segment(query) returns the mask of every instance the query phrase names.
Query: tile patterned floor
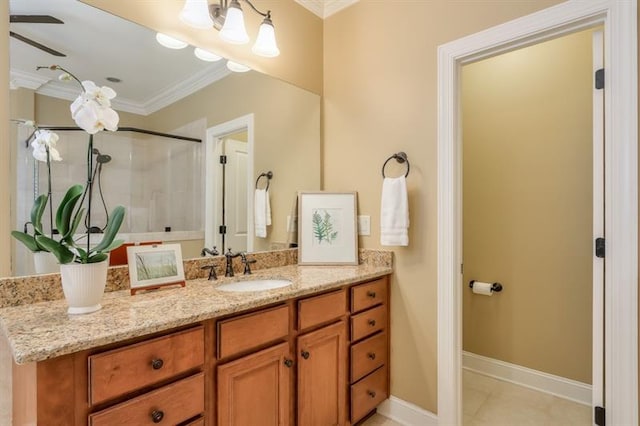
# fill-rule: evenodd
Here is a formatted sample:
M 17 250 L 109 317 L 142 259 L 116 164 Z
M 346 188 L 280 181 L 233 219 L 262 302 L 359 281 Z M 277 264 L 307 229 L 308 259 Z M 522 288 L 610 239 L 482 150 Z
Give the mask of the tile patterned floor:
M 463 370 L 463 426 L 591 426 L 591 411 L 590 407 L 527 388 L 468 371 Z M 404 426 L 376 413 L 361 426 Z
M 560 398 L 551 395 L 475 373 L 463 370 L 463 422 L 464 426 L 571 426 L 591 426 L 591 407 Z

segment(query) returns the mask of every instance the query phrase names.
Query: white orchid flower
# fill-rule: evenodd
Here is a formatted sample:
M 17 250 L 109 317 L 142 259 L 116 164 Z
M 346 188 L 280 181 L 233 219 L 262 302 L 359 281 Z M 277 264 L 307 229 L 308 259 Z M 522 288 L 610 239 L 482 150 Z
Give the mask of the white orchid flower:
M 48 130 L 37 130 L 34 135 L 34 139 L 31 143 L 33 150 L 33 157 L 38 161 L 47 162 L 47 149 L 49 152 L 50 160 L 57 161 L 62 161 L 62 158 L 55 147 L 59 138 L 57 134 Z
M 69 73 L 65 72 L 65 73 L 59 75 L 58 78 L 61 81 L 72 81 L 73 78 L 72 77 Z
M 86 80 L 81 83 L 85 91 L 86 96 L 95 101 L 102 106 L 107 107 L 111 106 L 110 100 L 116 97 L 116 92 L 111 88 L 106 86 L 98 87 L 94 82 Z
M 112 131 L 116 131 L 118 127 L 119 117 L 118 113 L 112 109 L 101 105 L 92 98 L 88 98 L 86 93 L 83 93 L 72 103 L 71 108 L 72 117 L 78 126 L 90 134 L 95 134 L 105 129 Z

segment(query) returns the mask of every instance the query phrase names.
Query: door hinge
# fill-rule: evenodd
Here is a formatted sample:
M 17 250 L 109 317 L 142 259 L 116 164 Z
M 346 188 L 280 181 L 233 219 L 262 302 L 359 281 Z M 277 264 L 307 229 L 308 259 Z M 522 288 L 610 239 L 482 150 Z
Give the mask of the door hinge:
M 605 409 L 604 407 L 596 406 L 595 408 L 594 406 L 595 414 L 595 424 L 599 426 L 605 426 Z
M 462 263 L 461 266 L 460 273 L 463 274 L 464 274 L 464 266 Z
M 595 72 L 595 88 L 598 89 L 603 89 L 605 84 L 605 71 L 603 67 Z
M 220 164 L 226 164 L 227 162 L 227 156 L 225 155 L 221 155 L 220 158 Z
M 605 256 L 605 239 L 603 238 L 596 238 L 595 243 L 595 253 L 596 257 L 600 258 L 604 258 Z
M 226 228 L 228 228 L 224 225 L 220 225 L 222 226 L 219 226 L 219 234 L 224 234 L 222 235 L 226 234 Z

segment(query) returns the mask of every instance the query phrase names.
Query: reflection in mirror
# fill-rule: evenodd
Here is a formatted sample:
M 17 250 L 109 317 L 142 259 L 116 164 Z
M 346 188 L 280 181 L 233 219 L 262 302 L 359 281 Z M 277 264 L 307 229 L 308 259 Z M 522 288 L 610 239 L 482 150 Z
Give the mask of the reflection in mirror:
M 10 14 L 52 15 L 65 24 L 11 23 L 11 30 L 33 40 L 45 41 L 48 46 L 67 55 L 63 58 L 53 56 L 15 38 L 11 39 L 11 118 L 33 120 L 41 126 L 74 126 L 68 111 L 70 102 L 78 93 L 51 71 L 35 72 L 35 65 L 61 64 L 82 78 L 113 87 L 119 95 L 114 106 L 120 115 L 120 128 L 131 127 L 193 138 L 203 143 L 125 131 L 101 133 L 96 139 L 96 147 L 102 161 L 95 189 L 91 227 L 102 228 L 106 221 L 102 198 L 108 210 L 119 204 L 128 208 L 121 234 L 129 242 L 162 241 L 181 242 L 184 258 L 200 256 L 207 237 L 206 246 L 221 245 L 221 196 L 225 192 L 225 246 L 235 250 L 262 250 L 287 247 L 287 220 L 296 191 L 300 189 L 320 189 L 319 96 L 254 71 L 243 74 L 230 73 L 222 63 L 203 62 L 194 57 L 192 47 L 179 51 L 165 49 L 156 43 L 154 32 L 73 0 L 11 0 Z M 23 229 L 35 194 L 46 192 L 46 167 L 43 163 L 35 164 L 25 144 L 31 130 L 13 123 L 12 130 L 14 171 L 12 221 L 14 229 Z M 85 132 L 59 131 L 59 146 L 63 160 L 52 165 L 54 210 L 61 197 L 61 191 L 72 183 L 83 183 L 85 174 L 84 156 L 87 140 Z M 257 176 L 264 170 L 273 170 L 275 176 L 270 185 L 272 220 L 266 238 L 255 238 L 253 231 L 253 185 Z M 32 253 L 13 240 L 12 265 L 15 276 L 34 273 Z M 247 116 L 252 116 L 251 127 L 218 133 L 211 130 Z M 219 154 L 242 160 L 234 165 L 228 164 L 223 192 Z M 120 83 L 108 82 L 107 77 L 122 79 Z

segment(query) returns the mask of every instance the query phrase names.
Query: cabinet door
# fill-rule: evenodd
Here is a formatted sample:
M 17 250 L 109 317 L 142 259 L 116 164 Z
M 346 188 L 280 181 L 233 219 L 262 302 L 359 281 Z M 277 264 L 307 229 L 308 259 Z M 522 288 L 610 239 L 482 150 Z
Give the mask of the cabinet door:
M 298 337 L 298 425 L 313 426 L 344 425 L 346 409 L 346 379 L 347 373 L 346 324 L 343 320 L 337 323 Z
M 276 346 L 222 365 L 218 367 L 217 393 L 218 409 L 218 426 L 225 426 L 231 425 L 242 426 L 253 425 L 276 426 L 285 426 L 290 424 L 289 417 L 291 398 L 290 382 L 293 362 L 289 358 L 290 354 L 288 342 Z

